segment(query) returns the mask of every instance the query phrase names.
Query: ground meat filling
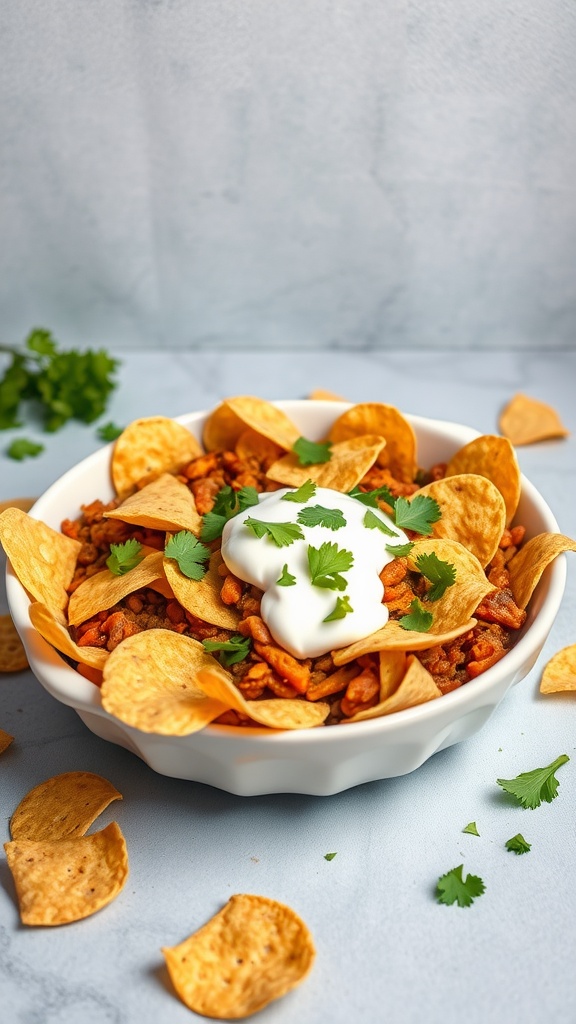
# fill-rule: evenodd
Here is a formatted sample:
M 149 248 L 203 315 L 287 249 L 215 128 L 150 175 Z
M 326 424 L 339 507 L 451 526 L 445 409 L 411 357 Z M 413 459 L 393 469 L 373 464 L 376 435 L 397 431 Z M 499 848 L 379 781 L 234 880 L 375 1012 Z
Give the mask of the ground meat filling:
M 329 653 L 314 659 L 297 659 L 276 644 L 260 614 L 262 592 L 238 579 L 222 564 L 221 600 L 241 613 L 237 631 L 253 641 L 247 658 L 229 667 L 236 686 L 248 701 L 278 697 L 328 702 L 331 709 L 325 725 L 336 724 L 378 704 L 380 691 L 379 654 L 367 654 L 344 666 L 336 667 Z M 443 694 L 460 687 L 491 667 L 512 647 L 527 614 L 514 603 L 506 565 L 523 541 L 524 526 L 505 529 L 496 554 L 485 573 L 496 589 L 485 597 L 475 612 L 477 626 L 451 642 L 416 654 Z M 133 593 L 113 607 L 69 630 L 78 646 L 94 646 L 111 651 L 126 638 L 148 628 L 170 629 L 198 640 L 226 641 L 232 633 L 196 618 L 175 600 L 149 586 Z M 82 543 L 69 594 L 85 580 L 105 568 L 111 545 L 134 538 L 146 546 L 162 550 L 165 542 L 164 532 L 134 527 L 117 520 L 104 519 L 103 512 L 116 508 L 119 503 L 95 501 L 83 507 L 80 518 L 62 522 L 62 532 Z M 220 489 L 227 485 L 236 490 L 249 485 L 260 492 L 279 488 L 267 479 L 268 459 L 252 457 L 242 459 L 235 452 L 219 451 L 195 458 L 177 477 L 192 491 L 200 515 L 210 512 Z M 393 620 L 407 613 L 414 598 L 423 596 L 424 581 L 421 574 L 410 572 L 406 558 L 397 558 L 383 568 L 384 601 Z M 364 492 L 386 485 L 395 497 L 409 495 L 429 480 L 442 479 L 446 465 L 438 464 L 427 473 L 419 472 L 416 483 L 408 484 L 395 480 L 387 469 L 372 467 L 359 486 Z M 215 720 L 221 724 L 253 725 L 252 719 L 232 709 Z

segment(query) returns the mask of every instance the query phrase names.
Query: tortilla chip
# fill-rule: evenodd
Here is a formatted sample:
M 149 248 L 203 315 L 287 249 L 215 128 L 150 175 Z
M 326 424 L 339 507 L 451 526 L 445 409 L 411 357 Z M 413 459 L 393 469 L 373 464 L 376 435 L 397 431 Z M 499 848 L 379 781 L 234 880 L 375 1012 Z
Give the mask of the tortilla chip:
M 257 895 L 237 894 L 204 926 L 177 946 L 162 949 L 173 985 L 181 1001 L 196 1013 L 219 1019 L 234 1019 L 246 1017 L 257 1012 L 301 983 L 310 970 L 315 959 L 315 950 L 311 935 L 305 923 L 290 907 L 271 899 Z
M 202 523 L 202 518 L 197 512 L 194 498 L 188 487 L 171 474 L 165 473 L 155 480 L 124 500 L 118 508 L 103 513 L 104 518 L 119 520 L 133 525 L 151 529 L 176 532 L 182 530 L 190 531 L 198 536 Z
M 4 752 L 10 745 L 13 742 L 14 738 L 13 736 L 1 729 L 0 730 L 0 754 Z
M 265 469 L 282 456 L 283 452 L 282 448 L 266 437 L 251 428 L 247 428 L 241 433 L 236 442 L 234 450 L 240 459 L 247 461 L 254 459 Z
M 28 512 L 36 502 L 38 498 L 13 498 L 15 499 L 10 499 L 0 502 L 0 514 L 9 508 L 17 508 L 24 512 Z
M 189 430 L 174 420 L 160 416 L 136 419 L 126 428 L 114 444 L 111 466 L 112 479 L 116 493 L 123 499 L 135 491 L 138 484 L 148 483 L 166 473 L 176 473 L 202 453 L 201 445 Z
M 556 410 L 549 405 L 518 392 L 511 400 L 501 413 L 499 421 L 499 428 L 502 434 L 517 446 L 534 443 L 544 440 L 569 436 L 569 431 L 564 427 Z
M 464 474 L 476 474 L 491 480 L 503 496 L 506 508 L 506 524 L 510 525 L 516 512 L 521 492 L 521 475 L 515 451 L 508 438 L 495 435 L 483 435 L 474 439 L 463 447 L 449 460 L 446 470 L 446 477 Z
M 576 541 L 562 534 L 550 533 L 542 533 L 525 542 L 520 549 L 506 565 L 509 572 L 510 585 L 516 604 L 522 609 L 526 608 L 535 589 L 544 571 L 551 562 L 562 553 L 569 551 L 576 551 Z
M 54 841 L 84 835 L 95 820 L 113 800 L 122 799 L 122 796 L 108 780 L 90 772 L 76 771 L 53 776 L 30 790 L 21 801 L 11 817 L 10 832 L 12 840 Z
M 371 434 L 383 437 L 386 442 L 385 450 L 381 451 L 376 461 L 379 465 L 387 467 L 395 478 L 406 483 L 413 482 L 417 470 L 416 451 L 416 435 L 411 425 L 395 407 L 381 403 L 369 402 L 354 405 L 340 416 L 331 427 L 328 438 L 334 442 L 340 442 L 355 437 Z
M 210 558 L 208 570 L 200 581 L 192 580 L 183 574 L 174 560 L 166 558 L 163 564 L 167 582 L 171 588 L 177 601 L 190 613 L 201 620 L 224 629 L 235 630 L 242 615 L 235 607 L 225 605 L 220 598 L 221 591 L 224 580 L 218 571 L 218 566 L 222 564 L 222 557 L 219 551 L 215 551 Z
M 128 874 L 128 860 L 125 840 L 117 823 L 113 822 L 100 832 L 84 836 L 51 841 L 15 840 L 4 844 L 9 867 L 14 879 L 22 923 L 28 925 L 54 926 L 86 918 L 111 902 L 123 888 Z
M 576 644 L 565 647 L 557 652 L 547 663 L 543 672 L 539 691 L 545 694 L 556 692 L 576 692 Z
M 360 481 L 371 467 L 385 443 L 384 438 L 371 435 L 354 438 L 332 445 L 330 462 L 302 467 L 295 454 L 291 453 L 282 457 L 269 468 L 266 475 L 270 480 L 287 486 L 298 487 L 311 478 L 318 486 L 330 488 L 345 493 L 353 489 Z
M 200 643 L 189 637 L 164 629 L 150 629 L 127 638 L 112 651 L 104 667 L 101 694 L 103 708 L 115 717 L 144 732 L 183 736 L 196 732 L 230 708 L 232 704 L 208 697 L 197 681 L 200 668 L 215 663 Z
M 222 669 L 213 659 L 211 666 L 202 667 L 198 673 L 197 679 L 204 692 L 227 706 L 249 717 L 259 724 L 272 729 L 306 729 L 321 725 L 329 714 L 330 708 L 328 704 L 288 698 L 277 698 L 247 701 L 233 683 L 231 676 Z
M 403 629 L 396 620 L 389 620 L 383 628 L 365 638 L 345 647 L 332 652 L 332 657 L 335 665 L 343 665 L 363 655 L 383 651 L 398 651 L 405 652 L 409 651 L 426 650 L 450 642 L 473 628 L 478 620 L 472 618 L 456 627 L 445 632 L 420 632 Z
M 309 393 L 307 397 L 309 400 L 332 401 L 343 402 L 347 400 L 341 396 L 329 390 L 319 389 L 314 389 Z
M 380 697 L 380 702 L 384 702 L 388 698 L 397 690 L 405 674 L 407 666 L 407 660 L 405 651 L 393 649 L 391 650 L 380 650 L 379 655 Z
M 486 477 L 475 474 L 460 474 L 435 481 L 421 488 L 407 499 L 410 503 L 419 495 L 429 496 L 437 502 L 441 510 L 441 518 L 432 525 L 432 536 L 457 541 L 476 557 L 483 568 L 489 564 L 497 550 L 506 524 L 506 508 L 504 499 L 496 486 Z
M 374 706 L 356 713 L 352 718 L 346 720 L 342 724 L 376 718 L 430 701 L 442 696 L 442 692 L 436 684 L 432 676 L 428 671 L 414 655 L 409 655 L 407 659 L 407 669 L 397 689 L 386 699 Z
M 68 602 L 67 588 L 73 577 L 77 557 L 81 547 L 80 543 L 60 533 L 16 508 L 12 507 L 0 514 L 0 540 L 15 573 L 23 587 L 37 600 L 45 604 L 52 610 L 63 610 Z
M 29 667 L 26 653 L 22 642 L 10 615 L 0 615 L 0 672 L 11 673 L 24 670 Z
M 70 636 L 64 617 L 54 613 L 45 605 L 39 602 L 35 602 L 30 605 L 29 614 L 31 623 L 41 636 L 58 651 L 75 661 L 79 662 L 97 669 L 101 669 L 108 658 L 108 650 L 91 646 L 80 646 L 75 643 Z
M 453 566 L 457 572 L 454 584 L 446 589 L 442 597 L 434 601 L 427 601 L 425 596 L 422 600 L 423 607 L 434 615 L 431 630 L 435 633 L 448 632 L 459 627 L 468 621 L 484 597 L 489 593 L 496 589 L 488 580 L 479 561 L 468 549 L 454 540 L 430 538 L 416 541 L 407 558 L 409 569 L 418 572 L 417 561 L 420 555 L 433 553 L 441 560 Z
M 77 625 L 90 619 L 99 612 L 111 608 L 128 595 L 146 586 L 164 576 L 164 551 L 156 551 L 147 555 L 133 569 L 121 576 L 114 575 L 109 569 L 105 569 L 89 577 L 77 587 L 71 596 L 68 609 L 68 620 L 70 625 Z
M 208 451 L 223 450 L 234 450 L 241 435 L 247 427 L 267 438 L 283 450 L 290 450 L 300 435 L 295 425 L 284 412 L 265 400 L 251 396 L 240 396 L 227 399 L 208 416 L 204 427 L 203 440 Z

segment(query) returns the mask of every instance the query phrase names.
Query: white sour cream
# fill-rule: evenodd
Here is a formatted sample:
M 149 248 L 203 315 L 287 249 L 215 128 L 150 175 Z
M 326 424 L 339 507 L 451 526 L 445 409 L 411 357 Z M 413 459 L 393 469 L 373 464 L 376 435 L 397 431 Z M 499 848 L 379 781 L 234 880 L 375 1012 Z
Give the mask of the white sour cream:
M 262 590 L 261 615 L 275 641 L 297 658 L 315 657 L 363 638 L 384 626 L 389 615 L 382 601 L 384 589 L 378 574 L 395 557 L 386 551 L 386 546 L 407 543 L 408 537 L 378 508 L 369 509 L 395 534 L 390 537 L 377 528 L 369 529 L 363 524 L 368 507 L 350 496 L 319 486 L 310 501 L 298 503 L 281 499 L 295 489 L 287 488 L 259 496 L 259 503 L 226 522 L 222 536 L 222 556 L 229 570 L 240 579 Z M 278 547 L 268 535 L 258 538 L 244 522 L 250 518 L 273 523 L 297 523 L 300 510 L 316 505 L 341 510 L 347 524 L 336 530 L 320 525 L 311 527 L 299 524 L 305 539 L 297 539 L 288 546 Z M 308 556 L 309 545 L 318 549 L 325 541 L 353 553 L 353 567 L 342 573 L 347 583 L 346 590 L 327 589 L 312 584 Z M 337 599 L 346 597 L 353 611 L 328 623 L 323 620 L 335 610 Z M 297 582 L 291 586 L 277 585 L 285 565 Z

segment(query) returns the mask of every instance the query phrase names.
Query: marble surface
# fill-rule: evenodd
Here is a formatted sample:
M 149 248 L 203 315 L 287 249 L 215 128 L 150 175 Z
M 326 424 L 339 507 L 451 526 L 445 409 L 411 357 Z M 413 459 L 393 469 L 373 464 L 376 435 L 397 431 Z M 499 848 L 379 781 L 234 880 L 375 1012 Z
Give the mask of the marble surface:
M 51 699 L 28 671 L 0 678 L 0 726 L 16 737 L 0 760 L 1 839 L 7 841 L 9 815 L 29 788 L 55 773 L 81 769 L 103 774 L 125 797 L 102 814 L 100 826 L 117 819 L 127 839 L 131 873 L 125 889 L 109 907 L 85 921 L 54 929 L 31 929 L 20 925 L 11 878 L 3 855 L 0 859 L 0 1013 L 4 1024 L 184 1024 L 195 1017 L 174 998 L 159 947 L 175 944 L 202 925 L 235 892 L 259 893 L 290 903 L 311 926 L 317 948 L 316 965 L 303 986 L 259 1014 L 261 1022 L 315 1024 L 320 1021 L 404 1024 L 484 1024 L 485 1020 L 572 1023 L 576 1018 L 573 958 L 576 936 L 575 856 L 576 742 L 574 698 L 538 694 L 542 664 L 558 649 L 575 641 L 576 567 L 571 557 L 565 599 L 538 664 L 524 682 L 511 691 L 480 734 L 436 756 L 410 776 L 366 785 L 330 798 L 283 795 L 241 799 L 204 786 L 159 777 L 127 751 L 101 741 L 86 730 L 74 712 Z M 335 353 L 194 355 L 121 352 L 120 384 L 107 415 L 119 423 L 154 413 L 175 415 L 213 404 L 224 395 L 254 392 L 266 397 L 304 397 L 312 387 L 328 387 L 353 400 L 380 399 L 412 412 L 465 422 L 483 432 L 495 431 L 499 408 L 517 389 L 556 405 L 572 437 L 519 449 L 520 465 L 552 506 L 562 531 L 576 537 L 574 495 L 576 354 L 466 353 L 456 360 L 450 352 L 420 353 L 398 350 L 377 355 Z M 38 493 L 78 459 L 98 447 L 94 427 L 73 426 L 49 437 L 32 427 L 25 432 L 46 442 L 43 456 L 17 465 L 3 451 L 16 431 L 0 436 L 0 499 Z M 559 798 L 533 811 L 522 811 L 504 796 L 494 781 L 549 763 L 563 752 L 572 760 L 559 770 Z M 438 876 L 459 864 L 485 881 L 486 893 L 467 909 L 437 905 L 433 894 Z M 505 841 L 520 831 L 533 847 L 520 858 L 504 850 Z M 463 827 L 475 819 L 481 837 L 463 834 Z

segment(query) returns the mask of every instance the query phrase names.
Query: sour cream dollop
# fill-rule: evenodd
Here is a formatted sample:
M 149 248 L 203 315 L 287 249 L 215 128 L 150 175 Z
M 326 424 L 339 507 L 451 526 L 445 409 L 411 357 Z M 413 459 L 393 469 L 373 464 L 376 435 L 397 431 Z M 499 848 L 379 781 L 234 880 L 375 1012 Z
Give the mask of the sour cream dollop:
M 332 489 L 317 487 L 313 496 L 307 501 L 299 503 L 282 499 L 294 489 L 285 488 L 259 496 L 259 503 L 240 513 L 226 523 L 222 536 L 222 558 L 232 573 L 242 580 L 262 590 L 261 615 L 275 641 L 297 658 L 313 658 L 366 637 L 384 626 L 388 618 L 387 607 L 382 603 L 384 590 L 379 574 L 394 557 L 385 547 L 407 543 L 408 538 L 380 508 L 369 508 L 356 499 Z M 318 505 L 328 509 L 341 511 L 346 524 L 335 530 L 323 525 L 309 526 L 299 523 L 304 537 L 280 548 L 268 534 L 258 538 L 245 521 L 250 518 L 269 523 L 297 523 L 300 510 Z M 310 546 L 317 549 L 327 542 L 353 554 L 353 564 L 342 575 L 346 581 L 346 590 L 329 589 L 312 584 L 308 551 Z M 347 598 L 347 604 L 352 610 L 342 617 L 328 622 L 323 621 L 336 610 L 337 598 Z M 393 535 L 388 535 L 377 528 L 368 528 L 365 522 L 367 511 L 380 520 Z M 296 582 L 284 587 L 278 583 L 285 566 Z

